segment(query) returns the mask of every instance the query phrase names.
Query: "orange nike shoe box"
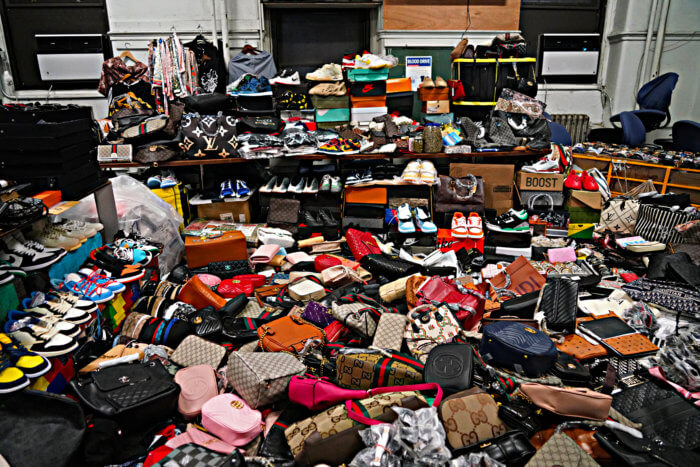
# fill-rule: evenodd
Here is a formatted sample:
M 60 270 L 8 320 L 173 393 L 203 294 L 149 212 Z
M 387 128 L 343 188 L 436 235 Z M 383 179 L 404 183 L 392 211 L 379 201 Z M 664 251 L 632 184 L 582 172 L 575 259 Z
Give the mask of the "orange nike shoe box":
M 382 107 L 386 107 L 386 95 L 381 96 L 372 96 L 360 97 L 350 96 L 351 103 L 353 108 L 363 108 Z

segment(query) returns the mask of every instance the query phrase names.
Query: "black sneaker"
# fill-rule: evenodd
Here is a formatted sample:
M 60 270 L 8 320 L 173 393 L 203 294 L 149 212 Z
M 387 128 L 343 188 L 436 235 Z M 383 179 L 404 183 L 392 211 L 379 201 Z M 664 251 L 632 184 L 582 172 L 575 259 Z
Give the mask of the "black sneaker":
M 528 215 L 526 210 L 515 211 L 514 209 L 510 209 L 510 210 L 495 218 L 493 223 L 487 221 L 487 226 L 489 230 L 499 232 L 522 233 L 529 233 Z
M 14 278 L 15 276 L 10 272 L 0 266 L 0 285 L 5 284 L 11 282 Z
M 142 278 L 145 274 L 145 268 L 139 264 L 134 264 L 130 261 L 120 259 L 109 253 L 113 250 L 103 247 L 93 250 L 90 254 L 89 259 L 85 262 L 84 267 L 102 270 L 101 273 L 115 281 L 123 283 L 127 283 Z
M 45 268 L 55 263 L 61 259 L 62 255 L 56 252 L 49 253 L 45 252 L 39 252 L 26 246 L 11 236 L 9 236 L 0 241 L 0 259 L 13 266 L 21 269 L 27 272 Z

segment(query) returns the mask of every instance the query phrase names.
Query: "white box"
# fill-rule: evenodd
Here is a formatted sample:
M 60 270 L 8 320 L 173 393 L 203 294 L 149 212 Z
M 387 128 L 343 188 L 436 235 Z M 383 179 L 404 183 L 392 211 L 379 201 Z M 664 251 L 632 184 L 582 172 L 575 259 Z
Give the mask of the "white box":
M 388 107 L 365 107 L 363 108 L 351 108 L 351 121 L 360 122 L 370 122 L 373 118 L 382 116 L 388 113 Z

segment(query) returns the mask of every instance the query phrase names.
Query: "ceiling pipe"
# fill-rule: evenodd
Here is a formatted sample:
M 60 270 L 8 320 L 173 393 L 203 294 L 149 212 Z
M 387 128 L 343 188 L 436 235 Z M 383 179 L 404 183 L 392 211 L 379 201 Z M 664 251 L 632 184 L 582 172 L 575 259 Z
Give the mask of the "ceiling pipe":
M 212 18 L 211 16 L 212 23 L 211 28 L 212 26 L 212 43 L 217 47 L 218 47 L 218 43 L 217 20 L 217 15 L 216 11 L 217 9 L 216 0 L 212 0 Z
M 643 77 L 647 76 L 646 72 L 651 44 L 652 36 L 653 38 L 654 25 L 657 14 L 658 4 L 658 0 L 652 0 L 651 9 L 650 7 L 649 17 L 641 65 L 637 78 L 637 80 L 634 92 L 640 88 L 642 84 Z
M 224 62 L 227 67 L 230 60 L 229 33 L 228 17 L 227 8 L 227 4 L 226 0 L 219 0 L 219 4 L 221 8 L 220 16 L 223 50 L 223 54 Z
M 661 57 L 665 40 L 665 34 L 666 26 L 670 4 L 670 0 L 662 0 L 663 4 L 662 5 L 661 16 L 659 28 L 657 35 L 652 64 L 652 72 L 650 77 L 651 79 L 656 78 L 659 74 Z

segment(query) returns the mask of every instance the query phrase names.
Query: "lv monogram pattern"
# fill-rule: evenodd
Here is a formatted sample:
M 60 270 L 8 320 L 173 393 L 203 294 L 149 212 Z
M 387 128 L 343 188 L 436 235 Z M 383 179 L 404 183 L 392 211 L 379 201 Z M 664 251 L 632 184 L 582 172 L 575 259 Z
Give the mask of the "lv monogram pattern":
M 234 117 L 219 115 L 201 116 L 197 114 L 186 114 L 182 116 L 181 127 L 183 138 L 180 146 L 188 157 L 195 158 L 216 157 L 225 158 L 237 156 L 238 141 L 235 133 L 236 121 Z
M 350 354 L 337 357 L 337 383 L 342 387 L 365 390 L 374 387 L 399 386 L 413 384 L 422 382 L 422 374 L 404 363 L 384 356 L 380 354 Z
M 296 457 L 303 449 L 304 441 L 315 432 L 319 433 L 323 439 L 342 432 L 351 428 L 355 425 L 354 421 L 348 417 L 345 404 L 340 404 L 327 409 L 320 413 L 304 420 L 290 425 L 284 432 L 292 453 Z M 417 397 L 425 404 L 425 399 L 417 393 L 408 391 L 377 395 L 361 400 L 355 404 L 361 406 L 360 413 L 371 418 L 375 418 L 387 411 L 393 406 L 403 406 L 408 398 Z
M 451 399 L 443 402 L 440 409 L 449 444 L 453 448 L 457 449 L 477 443 L 483 440 L 499 436 L 507 432 L 507 428 L 498 416 L 498 407 L 489 394 L 474 394 L 468 396 Z
M 208 364 L 215 369 L 218 367 L 226 353 L 226 349 L 219 345 L 194 335 L 190 335 L 181 342 L 172 354 L 171 359 L 173 362 L 183 367 L 187 367 L 204 364 Z
M 526 467 L 541 467 L 564 466 L 591 467 L 599 466 L 600 465 L 580 447 L 578 446 L 574 440 L 564 433 L 556 433 L 542 446 L 526 465 Z
M 268 353 L 232 352 L 227 363 L 226 377 L 239 395 L 253 408 L 268 404 L 284 397 L 291 377 L 295 375 L 302 375 L 307 368 L 292 355 L 284 353 Z
M 600 232 L 607 230 L 618 233 L 622 233 L 631 234 L 634 230 L 639 210 L 639 203 L 635 200 L 626 200 L 622 199 L 618 200 L 612 199 L 607 207 L 602 211 L 599 226 L 597 230 Z

